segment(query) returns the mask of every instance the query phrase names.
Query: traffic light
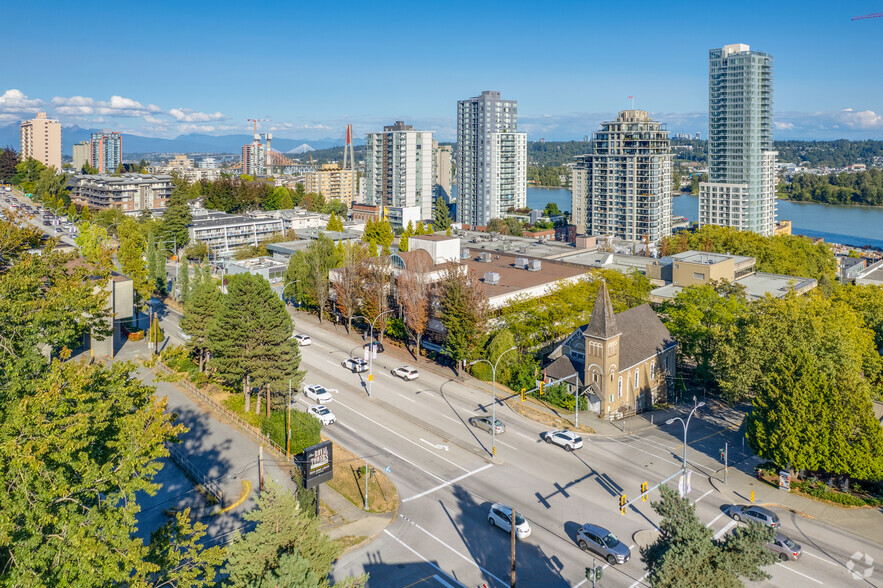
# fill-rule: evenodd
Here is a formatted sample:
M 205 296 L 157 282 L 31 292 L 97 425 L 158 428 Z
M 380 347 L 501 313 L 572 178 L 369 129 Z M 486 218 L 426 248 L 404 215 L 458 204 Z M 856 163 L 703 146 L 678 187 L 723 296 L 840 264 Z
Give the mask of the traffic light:
M 644 482 L 641 484 L 642 500 L 644 502 L 646 502 L 647 498 L 648 484 L 648 482 Z
M 603 573 L 603 567 L 598 567 L 592 568 L 587 566 L 585 571 L 586 575 L 586 580 L 592 582 L 601 580 Z
M 521 401 L 524 402 L 526 388 L 523 387 L 521 390 Z
M 540 395 L 544 395 L 544 384 L 545 384 L 544 380 L 541 380 L 539 388 Z
M 725 458 L 725 450 L 724 448 L 720 448 L 719 453 L 720 451 L 720 459 L 723 461 Z
M 619 498 L 619 504 L 621 512 L 621 514 L 625 515 L 626 514 L 626 510 L 627 498 L 626 494 L 622 494 Z

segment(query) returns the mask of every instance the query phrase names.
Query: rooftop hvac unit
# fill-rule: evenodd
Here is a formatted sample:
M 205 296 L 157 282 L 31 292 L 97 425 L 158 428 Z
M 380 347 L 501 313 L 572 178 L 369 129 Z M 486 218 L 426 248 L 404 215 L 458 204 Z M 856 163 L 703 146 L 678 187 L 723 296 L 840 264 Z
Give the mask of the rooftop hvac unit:
M 527 269 L 530 271 L 534 271 L 534 272 L 542 270 L 541 269 L 541 260 L 537 259 L 532 259 L 534 260 L 530 260 L 529 265 Z
M 527 269 L 528 265 L 528 259 L 523 257 L 517 257 L 515 263 L 515 267 L 521 269 Z
M 500 277 L 499 273 L 493 272 L 486 272 L 484 275 L 484 284 L 495 285 L 499 284 Z
M 490 253 L 486 252 L 481 252 L 477 261 L 485 263 L 489 263 L 492 261 L 492 257 Z
M 467 248 L 462 248 L 461 251 L 460 258 L 463 259 L 469 259 L 470 257 L 470 250 Z

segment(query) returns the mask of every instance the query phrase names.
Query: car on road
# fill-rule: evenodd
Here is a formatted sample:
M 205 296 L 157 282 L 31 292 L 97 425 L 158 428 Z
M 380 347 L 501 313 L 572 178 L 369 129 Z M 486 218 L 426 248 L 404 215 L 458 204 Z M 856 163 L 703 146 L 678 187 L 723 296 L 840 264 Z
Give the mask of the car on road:
M 580 548 L 584 551 L 591 551 L 605 558 L 610 565 L 622 564 L 630 560 L 630 548 L 620 541 L 615 535 L 604 528 L 593 524 L 583 524 L 577 532 L 577 542 Z
M 476 416 L 469 419 L 470 425 L 486 431 L 490 433 L 492 430 L 492 417 L 488 416 Z M 500 434 L 505 432 L 505 425 L 497 418 L 494 424 L 495 433 Z
M 318 419 L 324 425 L 330 425 L 336 422 L 336 417 L 328 408 L 321 404 L 317 404 L 309 406 L 307 412 Z
M 371 350 L 372 342 L 375 349 L 376 348 L 377 353 L 384 353 L 384 348 L 383 344 L 375 340 L 375 341 L 367 343 L 363 345 L 363 349 Z
M 317 403 L 326 404 L 333 401 L 333 399 L 329 391 L 320 385 L 304 386 L 303 392 L 306 397 L 317 402 Z
M 759 524 L 777 529 L 780 527 L 780 521 L 778 516 L 771 511 L 763 507 L 754 505 L 731 505 L 728 510 L 728 514 L 737 522 L 742 521 Z
M 562 430 L 552 430 L 543 434 L 543 438 L 546 443 L 555 444 L 562 447 L 567 451 L 573 451 L 576 449 L 580 449 L 583 445 L 583 438 L 575 432 Z
M 399 377 L 407 381 L 411 381 L 417 379 L 419 375 L 418 371 L 416 368 L 409 366 L 403 366 L 395 369 L 391 372 L 393 376 Z
M 489 524 L 493 527 L 498 527 L 508 533 L 511 533 L 512 528 L 511 523 L 512 508 L 499 503 L 495 503 L 491 505 L 488 517 Z M 515 516 L 515 533 L 517 538 L 522 539 L 527 538 L 531 533 L 531 529 L 529 523 L 522 515 L 516 511 Z
M 348 358 L 340 364 L 354 373 L 360 373 L 365 372 L 369 370 L 369 365 L 367 361 L 363 359 L 359 358 Z
M 304 334 L 295 334 L 293 337 L 298 343 L 301 347 L 311 345 L 311 336 Z
M 783 534 L 776 532 L 773 542 L 765 544 L 766 548 L 776 553 L 781 561 L 797 560 L 801 557 L 802 550 L 801 546 Z

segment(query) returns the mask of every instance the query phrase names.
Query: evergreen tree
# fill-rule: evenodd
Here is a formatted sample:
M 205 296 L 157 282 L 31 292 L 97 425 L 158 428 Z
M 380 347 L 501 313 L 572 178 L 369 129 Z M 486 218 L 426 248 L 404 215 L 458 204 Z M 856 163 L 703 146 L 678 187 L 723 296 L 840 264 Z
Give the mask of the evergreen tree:
M 152 276 L 155 287 L 155 291 L 161 296 L 165 296 L 167 285 L 166 262 L 166 251 L 163 247 L 155 246 L 153 254 L 154 258 L 153 269 L 154 267 L 154 273 Z
M 463 272 L 458 264 L 450 263 L 439 285 L 441 320 L 447 332 L 445 346 L 452 358 L 458 361 L 466 360 L 472 356 L 487 326 L 488 301 L 481 284 L 473 272 L 469 271 Z
M 343 222 L 337 215 L 335 212 L 332 212 L 329 219 L 326 229 L 330 231 L 340 232 L 344 230 Z
M 189 234 L 188 227 L 192 221 L 192 215 L 188 201 L 187 189 L 183 187 L 176 187 L 163 214 L 161 228 L 161 232 L 165 240 L 173 241 L 167 247 L 185 248 L 189 241 Z
M 257 500 L 256 508 L 242 516 L 246 520 L 257 524 L 253 530 L 234 539 L 227 551 L 228 560 L 224 571 L 228 576 L 229 583 L 234 586 L 297 586 L 303 588 L 328 588 L 330 584 L 328 580 L 332 565 L 341 553 L 341 548 L 329 539 L 319 527 L 319 520 L 309 513 L 309 509 L 301 508 L 296 497 L 271 480 L 266 489 Z M 352 588 L 364 586 L 367 581 L 367 574 L 356 578 L 349 578 L 335 584 L 334 588 L 346 586 Z
M 435 202 L 433 214 L 433 224 L 436 230 L 441 231 L 448 231 L 451 227 L 452 221 L 449 208 L 442 197 L 438 197 Z
M 416 226 L 416 228 L 414 234 L 420 236 L 418 235 L 423 235 L 426 233 L 424 225 L 422 221 L 419 221 Z
M 335 249 L 334 242 L 324 234 L 320 234 L 319 238 L 311 243 L 306 251 L 304 260 L 307 268 L 305 285 L 318 307 L 320 322 L 324 319 L 324 312 L 330 298 L 330 291 L 328 281 L 329 271 L 339 265 L 340 260 Z
M 133 219 L 128 219 L 118 226 L 118 233 L 120 244 L 117 254 L 121 269 L 124 274 L 133 280 L 133 287 L 137 295 L 144 301 L 148 300 L 153 290 L 149 275 L 149 271 L 144 259 L 147 247 L 147 242 L 137 223 Z
M 714 539 L 712 530 L 702 523 L 695 514 L 695 507 L 687 497 L 681 498 L 669 486 L 663 485 L 659 488 L 662 500 L 652 503 L 653 509 L 663 517 L 660 526 L 661 534 L 655 543 L 641 549 L 641 557 L 648 570 L 649 582 L 653 587 L 684 588 L 695 586 L 733 587 L 742 586 L 741 577 L 753 581 L 759 581 L 770 578 L 761 567 L 774 563 L 776 556 L 763 545 L 772 541 L 775 531 L 770 527 L 752 524 L 737 527 L 732 534 L 720 540 Z
M 286 189 L 285 194 L 281 197 L 279 205 L 279 209 L 285 210 L 292 209 L 294 206 L 293 199 L 292 199 L 290 191 Z
M 179 269 L 179 300 L 182 302 L 186 302 L 191 291 L 190 268 L 189 262 L 185 260 Z
M 409 249 L 409 237 L 407 233 L 403 233 L 400 238 L 398 248 L 399 252 L 407 252 Z
M 250 390 L 253 383 L 266 389 L 268 398 L 272 392 L 287 392 L 290 378 L 297 387 L 302 379 L 303 372 L 299 371 L 300 355 L 292 335 L 293 325 L 285 305 L 263 277 L 249 274 L 240 274 L 230 277 L 228 284 L 228 293 L 223 297 L 219 308 L 209 327 L 209 347 L 212 353 L 212 361 L 221 376 L 230 382 L 242 381 L 247 411 L 250 407 Z M 269 404 L 266 411 L 269 418 Z
M 184 306 L 184 315 L 180 321 L 180 327 L 183 332 L 190 336 L 187 346 L 196 354 L 199 360 L 200 373 L 204 371 L 205 363 L 209 350 L 209 328 L 220 307 L 222 295 L 219 289 L 212 283 L 201 282 L 193 288 Z
M 14 148 L 8 145 L 0 151 L 0 183 L 11 183 L 16 175 L 16 167 L 19 161 L 18 154 Z

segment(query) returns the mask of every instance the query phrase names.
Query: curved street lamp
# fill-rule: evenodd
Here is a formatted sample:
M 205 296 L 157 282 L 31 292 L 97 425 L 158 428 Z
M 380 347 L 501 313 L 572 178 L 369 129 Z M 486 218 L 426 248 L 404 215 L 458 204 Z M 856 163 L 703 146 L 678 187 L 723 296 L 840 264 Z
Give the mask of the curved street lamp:
M 280 293 L 280 295 L 283 300 L 285 299 L 284 295 L 285 289 L 289 286 L 300 282 L 299 278 L 298 280 L 294 280 L 289 282 L 284 285 Z
M 491 425 L 492 441 L 492 455 L 495 459 L 495 441 L 496 419 L 495 415 L 496 399 L 496 391 L 495 374 L 499 362 L 506 353 L 516 350 L 517 346 L 514 346 L 501 353 L 496 362 L 492 364 L 488 359 L 479 359 L 469 363 L 470 366 L 483 361 L 492 367 L 492 421 Z
M 687 431 L 691 419 L 696 410 L 706 405 L 705 401 L 696 403 L 696 396 L 693 397 L 694 405 L 685 422 L 681 417 L 675 417 L 667 420 L 665 425 L 671 425 L 676 421 L 680 421 L 684 429 L 684 443 L 683 466 L 684 475 L 686 475 L 687 469 Z
M 368 396 L 372 396 L 373 372 L 374 339 L 373 335 L 374 327 L 377 320 L 384 315 L 396 311 L 396 309 L 390 309 L 379 314 L 371 321 L 370 336 L 369 365 L 368 390 Z M 362 318 L 368 321 L 368 317 L 361 315 L 355 315 L 351 318 Z

